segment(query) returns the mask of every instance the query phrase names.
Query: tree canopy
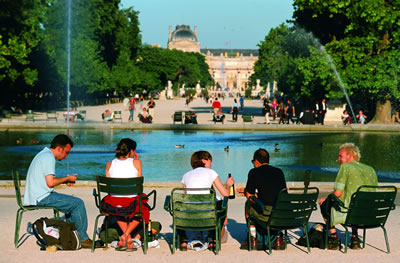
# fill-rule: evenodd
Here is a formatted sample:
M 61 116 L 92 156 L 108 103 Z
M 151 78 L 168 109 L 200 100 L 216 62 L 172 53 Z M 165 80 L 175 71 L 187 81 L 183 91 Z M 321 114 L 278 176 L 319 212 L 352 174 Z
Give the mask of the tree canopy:
M 70 90 L 71 100 L 93 100 L 114 96 L 121 96 L 164 89 L 169 79 L 177 85 L 195 86 L 199 80 L 203 87 L 213 83 L 203 55 L 195 53 L 186 53 L 174 50 L 166 50 L 142 45 L 139 24 L 139 13 L 132 8 L 120 9 L 120 0 L 72 0 L 71 44 L 71 67 Z M 23 0 L 3 0 L 0 12 L 0 87 L 7 96 L 0 97 L 0 104 L 7 107 L 12 104 L 27 108 L 64 107 L 66 102 L 67 60 L 67 0 L 43 0 L 39 1 Z
M 260 56 L 254 67 L 255 73 L 251 77 L 252 82 L 259 78 L 265 87 L 267 83 L 276 80 L 280 91 L 286 93 L 284 95 L 301 99 L 307 103 L 311 103 L 316 99 L 321 99 L 324 97 L 340 97 L 344 96 L 339 91 L 338 85 L 335 81 L 335 77 L 323 50 L 320 49 L 320 45 L 313 35 L 298 27 L 289 27 L 282 23 L 279 27 L 273 28 L 265 38 L 259 45 L 259 50 Z
M 375 120 L 381 122 L 388 122 L 390 118 L 390 107 L 389 100 L 400 97 L 399 83 L 400 61 L 400 0 L 356 0 L 352 1 L 346 0 L 294 0 L 294 23 L 303 27 L 314 34 L 326 48 L 337 68 L 352 99 L 365 104 L 377 104 L 377 115 Z

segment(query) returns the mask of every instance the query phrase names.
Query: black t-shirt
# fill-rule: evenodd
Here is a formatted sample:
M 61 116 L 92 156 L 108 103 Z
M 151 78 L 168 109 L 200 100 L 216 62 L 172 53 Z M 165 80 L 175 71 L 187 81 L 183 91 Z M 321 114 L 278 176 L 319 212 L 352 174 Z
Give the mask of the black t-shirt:
M 154 108 L 155 106 L 155 102 L 153 101 L 154 102 L 149 101 L 147 105 L 148 105 L 149 108 Z
M 274 206 L 279 192 L 283 189 L 286 189 L 286 183 L 284 175 L 281 169 L 268 165 L 264 165 L 257 168 L 254 168 L 249 171 L 247 184 L 246 185 L 246 191 L 250 194 L 255 194 L 257 189 L 258 197 L 265 205 L 270 205 Z

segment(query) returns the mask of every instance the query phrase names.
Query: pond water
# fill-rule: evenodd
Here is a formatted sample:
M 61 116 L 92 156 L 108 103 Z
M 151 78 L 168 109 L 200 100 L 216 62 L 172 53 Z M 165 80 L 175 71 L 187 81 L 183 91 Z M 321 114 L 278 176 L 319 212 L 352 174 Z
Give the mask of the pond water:
M 361 161 L 375 168 L 380 182 L 400 182 L 400 133 L 307 133 L 271 132 L 223 132 L 201 131 L 169 131 L 158 130 L 154 131 L 112 130 L 80 130 L 70 130 L 70 135 L 75 144 L 68 158 L 56 164 L 56 174 L 63 176 L 67 174 L 78 174 L 78 180 L 94 180 L 96 175 L 104 175 L 104 171 L 106 162 L 113 159 L 116 145 L 122 138 L 128 137 L 136 141 L 138 145 L 137 150 L 143 163 L 143 175 L 146 181 L 162 181 L 179 182 L 185 172 L 191 170 L 190 161 L 191 154 L 195 151 L 202 150 L 208 150 L 213 156 L 212 168 L 216 170 L 223 182 L 230 172 L 238 182 L 246 182 L 248 171 L 253 167 L 251 162 L 254 151 L 260 148 L 266 148 L 270 153 L 271 157 L 270 164 L 281 168 L 284 172 L 287 181 L 302 181 L 306 170 L 312 170 L 312 181 L 334 181 L 339 165 L 336 161 L 339 146 L 346 142 L 352 142 L 360 147 L 362 157 Z M 47 130 L 43 131 L 10 131 L 0 133 L 0 180 L 11 180 L 11 170 L 16 169 L 24 176 L 33 157 L 44 147 L 48 147 L 53 137 L 63 131 Z M 280 152 L 274 152 L 275 143 L 279 144 Z M 184 145 L 184 148 L 176 148 L 175 145 Z M 229 153 L 224 150 L 225 146 L 230 148 Z

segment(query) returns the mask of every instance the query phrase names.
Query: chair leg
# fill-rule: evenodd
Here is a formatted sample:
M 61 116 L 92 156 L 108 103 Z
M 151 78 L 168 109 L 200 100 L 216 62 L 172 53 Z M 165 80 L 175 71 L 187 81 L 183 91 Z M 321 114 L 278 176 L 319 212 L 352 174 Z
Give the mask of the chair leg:
M 330 223 L 330 219 L 329 217 L 331 216 L 328 216 L 326 224 L 325 239 L 325 250 L 327 249 L 328 239 L 329 229 Z
M 272 253 L 271 238 L 270 233 L 270 229 L 271 228 L 267 227 L 268 239 L 269 252 L 270 256 Z
M 20 227 L 22 219 L 22 216 L 24 211 L 22 209 L 18 209 L 16 216 L 16 224 L 15 229 L 14 244 L 16 249 L 18 244 L 19 239 L 19 235 Z
M 142 217 L 143 233 L 143 251 L 145 255 L 147 252 L 148 245 L 147 240 L 148 242 L 147 237 L 146 225 L 144 220 Z
M 345 230 L 346 230 L 345 233 L 345 249 L 344 253 L 347 253 L 348 243 L 348 228 L 344 226 Z
M 59 220 L 60 216 L 59 215 L 59 210 L 57 208 L 53 208 L 53 210 L 54 216 L 56 220 Z
M 364 227 L 363 232 L 363 250 L 365 248 L 366 234 L 366 230 Z
M 220 249 L 221 231 L 220 227 L 217 226 L 215 230 L 216 231 L 215 240 L 216 240 L 215 245 L 215 253 L 217 256 Z
M 285 251 L 287 248 L 287 240 L 288 234 L 287 236 L 287 231 L 285 228 L 284 241 L 284 245 Z
M 173 233 L 172 248 L 172 254 L 176 253 L 175 252 L 176 244 L 176 228 L 174 224 L 173 229 Z
M 386 230 L 384 226 L 381 226 L 381 227 L 383 230 L 386 244 L 387 250 L 388 255 L 390 253 L 390 249 L 388 239 Z
M 95 221 L 93 235 L 91 252 L 94 252 L 95 248 L 96 232 L 98 224 L 98 219 L 102 216 L 104 215 L 100 214 L 96 216 L 96 220 Z
M 304 226 L 303 227 L 303 231 L 305 232 L 307 244 L 308 254 L 310 253 L 310 246 L 308 234 L 307 227 L 307 225 L 306 225 Z
M 248 237 L 248 251 L 251 251 L 252 249 L 251 239 L 250 224 L 249 219 L 247 223 Z

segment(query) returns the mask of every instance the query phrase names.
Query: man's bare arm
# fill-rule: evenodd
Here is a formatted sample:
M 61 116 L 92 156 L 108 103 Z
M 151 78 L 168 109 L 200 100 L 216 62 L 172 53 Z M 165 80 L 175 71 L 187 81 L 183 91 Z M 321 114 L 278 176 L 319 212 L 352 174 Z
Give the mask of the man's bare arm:
M 61 178 L 55 178 L 55 175 L 47 175 L 46 178 L 46 182 L 48 187 L 52 187 L 65 183 L 75 183 L 76 179 L 77 181 L 77 176 L 75 175 L 69 175 L 65 177 Z

